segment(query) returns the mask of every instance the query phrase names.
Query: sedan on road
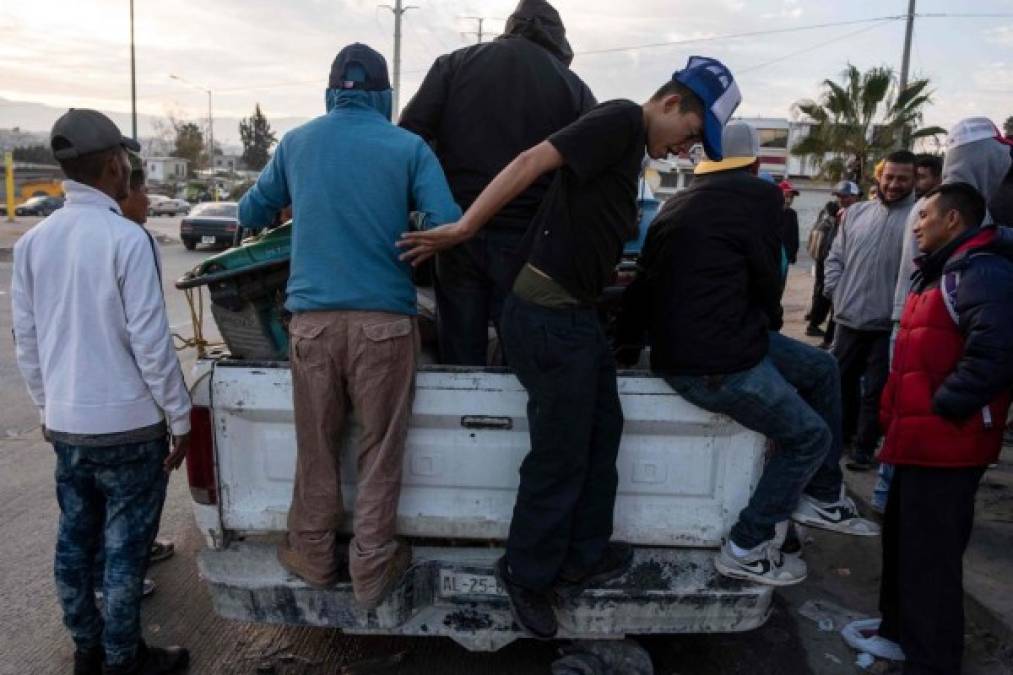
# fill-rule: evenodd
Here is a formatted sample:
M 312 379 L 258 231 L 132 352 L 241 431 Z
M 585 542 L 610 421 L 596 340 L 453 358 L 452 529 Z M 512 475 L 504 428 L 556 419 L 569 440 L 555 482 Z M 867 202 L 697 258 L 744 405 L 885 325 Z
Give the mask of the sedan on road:
M 65 200 L 61 197 L 55 197 L 40 195 L 30 198 L 21 204 L 16 206 L 15 213 L 18 216 L 48 216 L 57 209 L 62 208 Z
M 155 216 L 166 215 L 174 217 L 179 214 L 186 215 L 190 209 L 190 205 L 186 200 L 166 197 L 159 195 L 149 195 L 149 203 L 148 216 Z
M 236 202 L 206 202 L 194 206 L 188 215 L 181 220 L 180 227 L 180 238 L 187 250 L 194 250 L 198 244 L 211 244 L 225 248 L 232 247 L 238 225 L 238 206 Z

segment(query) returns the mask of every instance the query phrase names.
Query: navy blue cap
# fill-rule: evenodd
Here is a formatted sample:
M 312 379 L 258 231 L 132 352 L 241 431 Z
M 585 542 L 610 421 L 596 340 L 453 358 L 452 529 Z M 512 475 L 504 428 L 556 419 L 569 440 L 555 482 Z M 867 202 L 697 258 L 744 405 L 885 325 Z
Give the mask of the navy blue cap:
M 741 94 L 730 70 L 714 58 L 691 55 L 685 68 L 673 74 L 673 78 L 694 92 L 700 99 L 705 110 L 704 120 L 703 145 L 708 158 L 713 161 L 721 161 L 723 157 L 721 138 L 724 127 L 741 101 Z
M 361 89 L 371 91 L 381 91 L 391 89 L 386 61 L 382 55 L 365 44 L 359 43 L 354 43 L 342 49 L 335 58 L 331 67 L 328 84 L 328 89 Z

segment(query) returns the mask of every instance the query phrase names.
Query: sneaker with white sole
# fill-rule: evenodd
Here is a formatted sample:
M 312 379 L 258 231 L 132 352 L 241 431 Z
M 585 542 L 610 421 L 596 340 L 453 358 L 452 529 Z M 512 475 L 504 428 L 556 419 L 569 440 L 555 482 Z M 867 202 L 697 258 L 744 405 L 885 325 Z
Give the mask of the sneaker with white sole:
M 861 517 L 851 497 L 843 496 L 836 502 L 823 502 L 803 494 L 791 518 L 796 522 L 805 525 L 855 536 L 878 536 L 881 531 L 879 525 L 867 519 Z
M 878 635 L 878 631 L 882 620 L 874 618 L 857 620 L 846 625 L 841 631 L 841 635 L 847 644 L 858 651 L 868 653 L 878 658 L 894 661 L 905 661 L 905 656 L 901 647 L 898 643 Z
M 771 539 L 747 551 L 741 557 L 735 554 L 730 540 L 726 541 L 714 561 L 715 569 L 724 576 L 775 586 L 787 586 L 802 582 L 807 577 L 807 565 L 798 556 L 782 554 L 775 539 Z

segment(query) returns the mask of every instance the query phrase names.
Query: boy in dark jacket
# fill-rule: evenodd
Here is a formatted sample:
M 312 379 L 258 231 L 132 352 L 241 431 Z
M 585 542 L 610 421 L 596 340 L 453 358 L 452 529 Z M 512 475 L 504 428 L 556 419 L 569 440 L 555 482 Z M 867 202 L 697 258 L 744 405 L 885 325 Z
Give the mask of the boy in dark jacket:
M 516 156 L 577 119 L 597 104 L 590 90 L 569 67 L 573 57 L 563 24 L 556 10 L 546 0 L 521 0 L 506 24 L 504 34 L 489 42 L 469 46 L 438 58 L 401 115 L 399 125 L 432 143 L 457 203 L 466 210 L 485 187 Z M 503 303 L 523 262 L 516 251 L 550 184 L 551 176 L 546 173 L 506 205 L 476 237 L 436 256 L 436 291 L 440 360 L 441 364 L 486 366 L 489 322 L 493 320 L 498 330 Z
M 905 673 L 960 673 L 963 644 L 962 557 L 971 534 L 976 490 L 986 467 L 998 458 L 1013 382 L 1013 231 L 997 226 L 980 227 L 985 215 L 985 200 L 967 183 L 950 183 L 928 192 L 922 202 L 914 230 L 922 257 L 903 312 L 893 354 L 892 369 L 882 399 L 880 418 L 886 436 L 879 460 L 895 465 L 884 521 L 880 637 L 899 643 L 906 657 Z
M 827 353 L 776 333 L 781 325 L 780 233 L 783 203 L 780 189 L 756 177 L 759 148 L 757 130 L 742 121 L 727 125 L 724 136 L 725 160 L 701 162 L 692 186 L 670 198 L 651 227 L 642 253 L 638 277 L 625 293 L 619 336 L 621 362 L 635 361 L 645 330 L 651 344 L 651 368 L 687 400 L 705 409 L 728 415 L 746 427 L 761 432 L 777 443 L 777 452 L 772 456 L 748 505 L 743 509 L 714 565 L 723 575 L 779 586 L 799 583 L 806 577 L 806 564 L 798 557 L 782 555 L 781 548 L 789 519 L 818 527 L 854 535 L 876 535 L 877 527 L 859 517 L 852 501 L 841 494 L 841 399 L 836 363 Z
M 520 469 L 520 483 L 504 558 L 497 563 L 497 573 L 506 589 L 516 622 L 536 637 L 551 638 L 559 628 L 552 606 L 553 596 L 570 595 L 624 573 L 633 557 L 630 545 L 610 541 L 618 477 L 616 463 L 623 423 L 612 350 L 602 331 L 594 304 L 619 262 L 625 241 L 633 235 L 637 220 L 637 184 L 645 153 L 657 159 L 684 151 L 702 139 L 707 151 L 721 157 L 721 129 L 742 99 L 730 71 L 715 59 L 695 56 L 643 105 L 624 100 L 604 102 L 576 121 L 520 155 L 485 188 L 458 223 L 404 236 L 405 256 L 417 262 L 473 236 L 495 214 L 545 173 L 553 172 L 552 182 L 523 241 L 524 264 L 505 303 L 502 321 L 504 353 L 527 392 L 531 449 Z

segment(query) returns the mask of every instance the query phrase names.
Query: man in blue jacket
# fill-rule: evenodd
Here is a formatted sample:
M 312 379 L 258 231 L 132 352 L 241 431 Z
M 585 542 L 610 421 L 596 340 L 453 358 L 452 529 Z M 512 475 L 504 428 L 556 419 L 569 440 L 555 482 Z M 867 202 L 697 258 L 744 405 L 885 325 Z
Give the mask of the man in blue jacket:
M 356 599 L 365 608 L 375 608 L 394 588 L 411 561 L 411 548 L 394 540 L 404 446 L 413 398 L 417 347 L 416 296 L 409 265 L 400 261 L 395 243 L 407 229 L 410 210 L 423 213 L 428 224 L 451 222 L 461 216 L 436 158 L 422 139 L 391 124 L 391 93 L 385 59 L 366 45 L 355 43 L 340 51 L 332 65 L 326 97 L 327 113 L 286 134 L 268 165 L 239 204 L 240 223 L 253 229 L 269 225 L 280 210 L 291 204 L 294 223 L 286 308 L 294 314 L 289 327 L 298 458 L 286 540 L 279 546 L 279 559 L 285 568 L 315 586 L 333 585 L 340 571 L 334 536 L 343 518 L 338 445 L 351 405 L 363 430 L 357 442 L 358 482 L 348 566 Z

